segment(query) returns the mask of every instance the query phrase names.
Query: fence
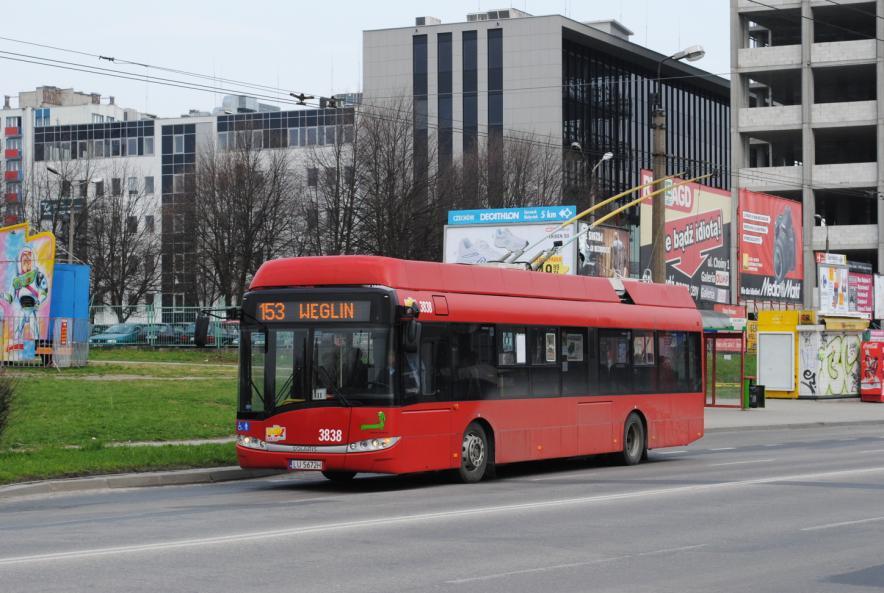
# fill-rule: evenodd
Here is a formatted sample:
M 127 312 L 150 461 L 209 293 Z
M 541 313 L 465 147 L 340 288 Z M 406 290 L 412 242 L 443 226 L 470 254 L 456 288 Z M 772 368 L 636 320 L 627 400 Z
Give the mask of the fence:
M 59 367 L 82 366 L 86 364 L 88 357 L 90 325 L 87 319 L 39 317 L 30 315 L 19 317 L 8 317 L 0 320 L 0 363 L 4 366 L 55 366 Z
M 90 347 L 112 347 L 129 346 L 152 347 L 194 347 L 194 325 L 201 308 L 193 307 L 156 307 L 139 305 L 131 307 L 94 306 L 91 310 L 92 323 L 89 340 Z M 239 322 L 211 318 L 206 346 L 216 348 L 237 347 L 239 343 Z

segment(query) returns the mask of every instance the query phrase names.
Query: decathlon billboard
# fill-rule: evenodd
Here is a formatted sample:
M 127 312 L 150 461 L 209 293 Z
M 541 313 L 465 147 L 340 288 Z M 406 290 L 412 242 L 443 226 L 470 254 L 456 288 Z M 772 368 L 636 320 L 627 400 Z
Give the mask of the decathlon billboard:
M 665 205 L 665 234 L 662 240 L 666 263 L 666 284 L 685 285 L 696 302 L 710 309 L 713 303 L 730 303 L 730 284 L 731 272 L 729 252 L 731 237 L 731 192 L 692 182 L 678 187 L 671 187 L 683 180 L 674 178 L 663 182 L 665 186 L 671 188 L 663 194 Z M 660 197 L 656 196 L 640 204 L 640 237 L 642 270 L 651 267 L 652 247 L 652 203 Z M 648 170 L 641 170 L 641 184 L 647 184 L 653 180 L 653 173 Z M 658 187 L 649 187 L 642 190 L 642 195 L 647 195 Z
M 557 206 L 551 207 L 455 211 L 449 212 L 449 223 L 444 230 L 443 263 L 478 264 L 501 261 L 510 255 L 531 247 L 516 258 L 518 262 L 529 262 L 546 250 L 553 248 L 555 242 L 568 243 L 575 235 L 575 223 L 558 230 L 561 224 L 576 215 L 576 206 Z M 544 264 L 543 271 L 564 274 L 576 274 L 578 241 L 574 240 Z

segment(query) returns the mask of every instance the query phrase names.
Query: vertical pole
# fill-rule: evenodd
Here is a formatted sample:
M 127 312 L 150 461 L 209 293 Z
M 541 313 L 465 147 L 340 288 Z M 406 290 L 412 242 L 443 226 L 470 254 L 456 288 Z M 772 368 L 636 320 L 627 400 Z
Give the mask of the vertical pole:
M 73 188 L 71 191 L 69 216 L 68 243 L 68 258 L 67 262 L 71 264 L 73 260 L 74 236 L 75 214 L 74 215 Z
M 652 209 L 652 255 L 651 268 L 653 281 L 659 283 L 666 283 L 666 270 L 664 252 L 665 230 L 665 191 L 655 197 Z M 659 82 L 658 89 L 652 124 L 653 130 L 653 169 L 654 179 L 660 179 L 666 176 L 666 114 L 663 108 Z

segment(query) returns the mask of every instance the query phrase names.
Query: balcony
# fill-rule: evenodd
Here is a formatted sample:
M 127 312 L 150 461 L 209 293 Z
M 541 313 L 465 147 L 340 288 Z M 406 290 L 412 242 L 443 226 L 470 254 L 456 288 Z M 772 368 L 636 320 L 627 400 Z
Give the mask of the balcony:
M 21 136 L 21 132 L 20 127 L 5 127 L 4 132 L 5 136 L 10 137 L 14 137 Z
M 5 203 L 10 204 L 14 204 L 19 202 L 19 197 L 18 193 L 12 192 L 7 192 L 4 196 Z
M 791 191 L 800 190 L 802 185 L 803 165 L 795 166 L 762 167 L 750 168 L 743 168 L 739 170 L 739 186 L 754 191 Z
M 878 230 L 876 224 L 868 225 L 836 225 L 824 227 L 820 226 L 813 226 L 812 245 L 813 251 L 824 251 L 826 247 L 826 233 L 828 233 L 828 247 L 830 251 L 847 250 L 870 250 L 878 248 Z
M 877 112 L 877 101 L 859 101 L 828 103 L 820 103 L 812 105 L 812 124 L 813 128 L 832 127 L 871 126 L 876 124 Z
M 877 187 L 877 163 L 871 161 L 865 163 L 850 163 L 819 165 L 815 165 L 813 169 L 813 187 L 820 189 L 824 188 Z
M 738 72 L 745 72 L 794 68 L 801 68 L 801 45 L 795 45 L 776 46 L 738 49 Z
M 802 122 L 802 105 L 789 105 L 787 106 L 741 108 L 739 112 L 739 132 L 767 131 L 794 129 L 800 129 Z
M 821 66 L 843 66 L 870 63 L 876 63 L 876 41 L 872 39 L 857 40 L 821 43 L 813 44 L 811 50 L 811 63 L 814 67 Z
M 21 181 L 22 177 L 21 171 L 4 171 L 4 180 L 10 182 Z
M 4 157 L 7 159 L 21 159 L 21 150 L 13 148 L 8 148 L 4 150 Z

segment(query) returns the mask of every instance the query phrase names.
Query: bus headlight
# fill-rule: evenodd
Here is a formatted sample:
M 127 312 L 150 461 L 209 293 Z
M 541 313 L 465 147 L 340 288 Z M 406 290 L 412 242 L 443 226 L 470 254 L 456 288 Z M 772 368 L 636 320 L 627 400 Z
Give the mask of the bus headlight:
M 378 451 L 390 448 L 400 440 L 400 437 L 383 437 L 364 440 L 352 443 L 348 446 L 349 452 L 367 452 Z
M 238 435 L 237 440 L 237 444 L 241 446 L 246 448 L 262 450 L 266 450 L 267 446 L 266 442 L 254 437 L 250 436 L 242 435 Z

